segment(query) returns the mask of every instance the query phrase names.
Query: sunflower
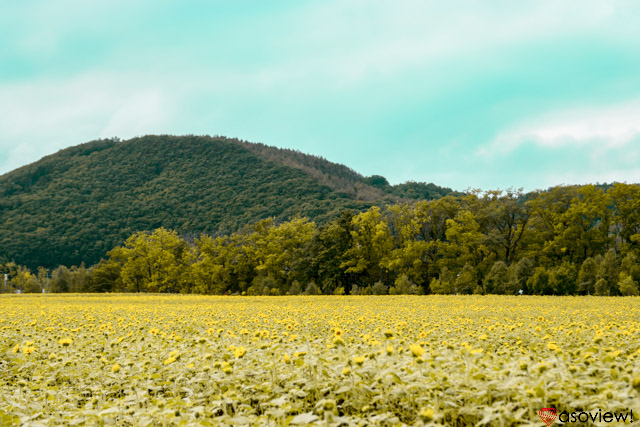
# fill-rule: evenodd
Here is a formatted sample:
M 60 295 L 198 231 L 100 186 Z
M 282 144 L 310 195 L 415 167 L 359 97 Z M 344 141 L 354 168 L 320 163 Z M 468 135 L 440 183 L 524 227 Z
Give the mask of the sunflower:
M 58 341 L 59 344 L 65 347 L 70 345 L 73 341 L 71 338 L 67 337 L 65 338 L 63 338 Z
M 425 352 L 424 348 L 417 344 L 411 344 L 409 347 L 413 357 L 421 357 Z
M 245 347 L 241 346 L 242 347 L 238 347 L 233 350 L 233 353 L 236 358 L 241 358 L 246 354 L 246 350 Z

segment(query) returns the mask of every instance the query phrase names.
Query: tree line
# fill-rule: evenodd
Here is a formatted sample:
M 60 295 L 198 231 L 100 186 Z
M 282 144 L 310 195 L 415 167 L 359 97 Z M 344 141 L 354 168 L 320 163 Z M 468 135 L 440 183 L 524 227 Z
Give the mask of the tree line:
M 449 195 L 436 200 L 411 202 L 370 208 L 362 213 L 344 209 L 337 218 L 321 226 L 301 216 L 282 222 L 267 218 L 226 236 L 181 237 L 177 232 L 163 228 L 134 234 L 121 245 L 108 252 L 108 256 L 92 267 L 61 267 L 51 270 L 41 268 L 34 272 L 11 263 L 0 267 L 9 277 L 6 291 L 44 292 L 144 292 L 257 295 L 316 294 L 470 294 L 601 295 L 639 295 L 640 276 L 640 185 L 615 184 L 611 186 L 563 186 L 527 194 L 517 191 L 473 191 L 463 196 Z

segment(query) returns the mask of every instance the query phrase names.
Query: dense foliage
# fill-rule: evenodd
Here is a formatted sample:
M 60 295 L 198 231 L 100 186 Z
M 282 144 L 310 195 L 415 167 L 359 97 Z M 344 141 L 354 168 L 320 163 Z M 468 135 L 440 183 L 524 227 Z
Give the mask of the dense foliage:
M 234 233 L 216 237 L 204 234 L 192 241 L 183 238 L 176 232 L 164 228 L 134 234 L 109 252 L 107 258 L 91 269 L 58 267 L 47 279 L 47 271 L 41 268 L 37 274 L 15 265 L 4 266 L 10 271 L 11 285 L 24 291 L 103 291 L 270 295 L 301 294 L 415 294 L 430 293 L 453 294 L 475 294 L 637 295 L 640 281 L 640 185 L 615 184 L 610 186 L 559 187 L 529 195 L 525 202 L 521 193 L 497 191 L 460 197 L 448 196 L 436 200 L 390 205 L 383 209 L 375 206 L 363 212 L 343 211 L 339 217 L 323 225 L 298 217 L 282 222 L 268 218 Z
M 282 221 L 301 214 L 323 224 L 346 208 L 360 210 L 397 199 L 395 187 L 381 189 L 370 186 L 365 178 L 343 166 L 290 150 L 284 150 L 218 137 L 199 137 L 147 136 L 126 141 L 100 140 L 66 149 L 0 177 L 0 262 L 12 261 L 33 269 L 42 266 L 49 268 L 64 265 L 94 264 L 133 233 L 164 227 L 178 231 L 182 236 L 229 234 L 248 224 L 271 217 Z M 447 194 L 451 190 L 419 183 L 416 196 Z
M 192 425 L 348 426 L 353 425 L 540 426 L 539 409 L 552 407 L 561 412 L 587 411 L 597 416 L 609 411 L 633 424 L 640 412 L 640 309 L 639 298 L 463 296 L 389 297 L 246 297 L 118 295 L 58 295 L 0 296 L 0 425 L 107 425 L 130 426 Z
M 410 181 L 402 184 L 392 185 L 383 177 L 379 175 L 364 177 L 343 165 L 332 163 L 320 157 L 306 154 L 294 150 L 277 148 L 259 144 L 242 142 L 243 146 L 260 156 L 281 164 L 303 170 L 320 183 L 329 187 L 338 192 L 347 194 L 360 200 L 377 201 L 393 196 L 391 199 L 396 201 L 404 199 L 429 200 L 439 198 L 451 194 L 462 195 L 447 188 L 441 187 L 432 183 L 428 183 Z

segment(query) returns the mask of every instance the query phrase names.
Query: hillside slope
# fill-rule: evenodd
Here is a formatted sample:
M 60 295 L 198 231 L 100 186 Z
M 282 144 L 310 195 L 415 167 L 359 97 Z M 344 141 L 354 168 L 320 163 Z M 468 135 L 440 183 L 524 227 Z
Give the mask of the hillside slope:
M 126 141 L 100 140 L 65 149 L 0 177 L 0 261 L 13 261 L 30 267 L 63 265 L 94 264 L 109 250 L 137 231 L 150 230 L 163 226 L 187 235 L 227 233 L 267 217 L 286 219 L 296 215 L 306 216 L 320 222 L 333 218 L 344 208 L 360 210 L 375 204 L 390 202 L 406 195 L 395 193 L 401 186 L 380 185 L 343 166 L 313 156 L 219 137 L 173 136 L 144 136 Z M 451 190 L 441 189 L 444 194 Z
M 384 177 L 377 175 L 365 177 L 344 165 L 333 163 L 321 157 L 307 154 L 294 150 L 273 147 L 258 143 L 250 143 L 242 141 L 243 146 L 261 157 L 271 160 L 279 164 L 299 169 L 305 172 L 321 184 L 329 187 L 338 192 L 344 193 L 353 198 L 368 201 L 377 201 L 391 197 L 395 201 L 406 199 L 434 199 L 442 197 L 448 194 L 455 193 L 451 189 L 438 186 L 432 183 L 409 182 L 391 186 Z

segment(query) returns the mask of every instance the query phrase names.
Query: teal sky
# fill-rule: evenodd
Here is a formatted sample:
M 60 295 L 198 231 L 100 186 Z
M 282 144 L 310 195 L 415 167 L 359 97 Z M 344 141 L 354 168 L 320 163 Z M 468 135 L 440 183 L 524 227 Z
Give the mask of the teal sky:
M 459 190 L 519 187 L 529 190 L 560 184 L 621 181 L 640 183 L 640 2 L 607 0 L 475 1 L 373 1 L 369 0 L 321 1 L 138 1 L 32 0 L 0 4 L 0 173 L 4 173 L 65 147 L 95 139 L 116 136 L 122 138 L 158 133 L 223 135 L 307 152 L 348 166 L 365 175 L 382 174 L 393 184 L 410 180 L 431 182 Z

